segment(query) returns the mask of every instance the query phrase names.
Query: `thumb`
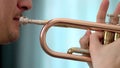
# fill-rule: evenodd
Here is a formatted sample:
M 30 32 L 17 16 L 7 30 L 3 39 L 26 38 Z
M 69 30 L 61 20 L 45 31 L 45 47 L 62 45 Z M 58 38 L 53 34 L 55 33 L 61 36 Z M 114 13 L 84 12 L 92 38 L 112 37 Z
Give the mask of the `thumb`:
M 90 36 L 90 52 L 96 52 L 96 50 L 99 50 L 102 45 L 101 41 L 99 40 L 101 39 L 100 35 L 96 33 L 92 33 Z
M 79 42 L 80 42 L 80 44 L 81 48 L 88 49 L 89 49 L 89 40 L 91 32 L 92 31 L 88 30 L 87 31 L 83 37 L 81 38 Z

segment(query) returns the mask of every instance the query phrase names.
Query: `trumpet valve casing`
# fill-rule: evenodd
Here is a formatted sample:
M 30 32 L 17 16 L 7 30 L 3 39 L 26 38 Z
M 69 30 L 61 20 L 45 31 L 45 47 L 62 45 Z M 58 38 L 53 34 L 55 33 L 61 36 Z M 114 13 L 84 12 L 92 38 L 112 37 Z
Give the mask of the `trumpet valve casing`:
M 110 43 L 114 41 L 114 39 L 115 33 L 113 32 L 105 31 L 104 36 L 104 43 L 105 45 Z

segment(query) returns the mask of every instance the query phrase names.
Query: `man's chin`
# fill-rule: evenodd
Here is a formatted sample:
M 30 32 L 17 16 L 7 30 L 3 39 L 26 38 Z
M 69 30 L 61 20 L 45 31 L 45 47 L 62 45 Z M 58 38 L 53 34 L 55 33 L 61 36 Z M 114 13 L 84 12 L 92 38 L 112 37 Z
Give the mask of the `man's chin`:
M 0 42 L 0 45 L 7 45 L 14 42 L 18 40 L 18 36 L 16 37 L 9 37 L 9 39 L 4 40 Z
M 12 38 L 12 40 L 0 42 L 0 45 L 7 45 L 12 43 L 18 40 L 16 39 L 13 40 Z
M 9 42 L 5 43 L 0 43 L 0 45 L 7 45 L 11 43 Z

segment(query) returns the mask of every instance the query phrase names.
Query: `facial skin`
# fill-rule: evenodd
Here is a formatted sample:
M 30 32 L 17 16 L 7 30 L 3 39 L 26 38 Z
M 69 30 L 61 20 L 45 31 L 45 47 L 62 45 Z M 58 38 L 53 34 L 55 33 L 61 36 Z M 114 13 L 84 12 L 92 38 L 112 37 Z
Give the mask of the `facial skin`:
M 19 21 L 19 17 L 21 16 L 23 12 L 32 8 L 32 1 L 30 0 L 0 0 L 0 44 L 3 44 L 15 41 L 16 40 L 19 38 L 19 33 L 20 25 L 18 21 Z

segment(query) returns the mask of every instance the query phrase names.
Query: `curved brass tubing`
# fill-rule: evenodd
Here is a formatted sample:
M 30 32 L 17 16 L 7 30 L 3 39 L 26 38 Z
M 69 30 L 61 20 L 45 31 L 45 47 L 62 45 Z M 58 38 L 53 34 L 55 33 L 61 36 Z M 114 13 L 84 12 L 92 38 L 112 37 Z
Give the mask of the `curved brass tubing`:
M 71 47 L 73 48 L 69 48 L 67 52 L 69 54 L 77 53 L 82 54 L 89 54 L 89 50 L 88 49 L 84 49 L 77 47 Z
M 87 62 L 91 61 L 91 58 L 89 57 L 84 56 L 80 55 L 76 55 L 64 53 L 56 52 L 49 48 L 46 42 L 46 36 L 47 32 L 49 29 L 51 27 L 57 25 L 55 26 L 68 27 L 77 28 L 94 30 L 97 31 L 95 30 L 102 31 L 107 31 L 116 32 L 120 33 L 120 27 L 116 25 L 101 24 L 99 23 L 90 22 L 78 20 L 69 19 L 63 18 L 55 18 L 57 19 L 50 20 L 46 23 L 42 29 L 40 36 L 40 39 L 41 45 L 45 52 L 50 55 L 54 57 L 62 58 L 67 59 L 75 60 L 79 61 L 83 61 Z
M 99 23 L 91 22 L 86 21 L 78 20 L 63 18 L 58 18 L 47 21 L 45 20 L 46 21 L 40 20 L 36 20 L 30 19 L 23 17 L 20 18 L 20 23 L 23 24 L 31 24 L 44 25 L 44 26 L 41 31 L 40 38 L 40 40 L 41 46 L 46 53 L 52 56 L 60 58 L 75 60 L 79 61 L 83 61 L 87 62 L 91 61 L 91 58 L 87 56 L 83 55 L 78 55 L 72 54 L 73 52 L 78 53 L 85 54 L 89 54 L 89 50 L 85 49 L 77 48 L 71 48 L 68 50 L 68 54 L 66 53 L 64 53 L 56 52 L 49 48 L 46 41 L 46 37 L 47 31 L 48 31 L 50 27 L 54 26 L 63 27 L 68 27 L 82 29 L 86 29 L 87 31 L 87 29 L 91 30 L 100 31 L 108 31 L 116 33 L 115 36 L 118 38 L 115 38 L 115 40 L 120 37 L 120 27 L 119 25 L 103 24 Z M 110 33 L 104 35 L 106 36 L 107 35 L 112 36 L 108 34 Z M 106 40 L 109 39 L 110 38 L 106 38 L 105 36 L 105 38 Z M 108 41 L 105 41 L 105 43 L 106 42 Z

